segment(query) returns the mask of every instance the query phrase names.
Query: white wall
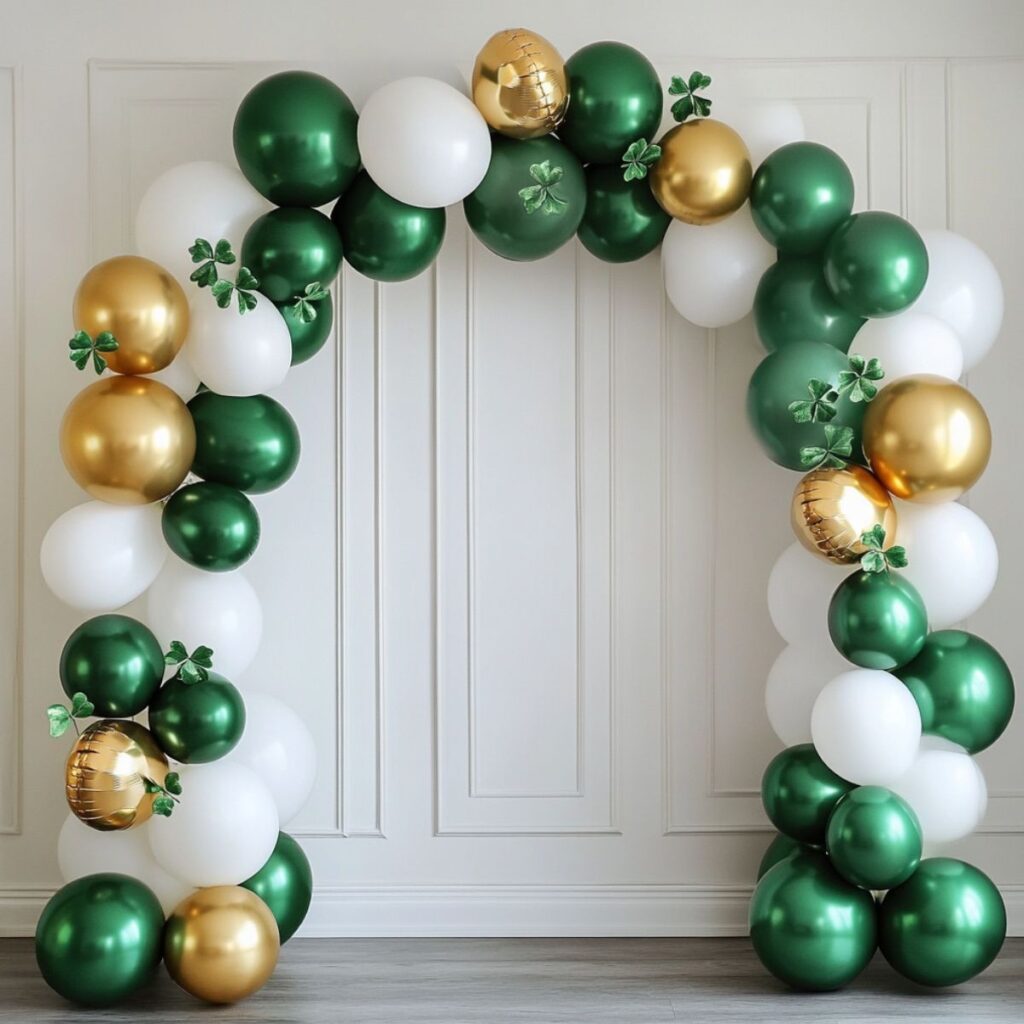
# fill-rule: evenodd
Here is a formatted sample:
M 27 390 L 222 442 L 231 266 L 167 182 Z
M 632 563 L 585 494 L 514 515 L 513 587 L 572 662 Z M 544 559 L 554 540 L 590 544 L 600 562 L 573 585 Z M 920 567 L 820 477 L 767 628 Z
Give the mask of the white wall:
M 793 478 L 760 456 L 743 422 L 743 390 L 759 355 L 749 322 L 714 333 L 692 328 L 665 307 L 656 257 L 612 271 L 573 244 L 539 265 L 505 265 L 473 242 L 456 210 L 436 269 L 405 285 L 377 286 L 345 270 L 334 347 L 293 372 L 280 394 L 303 430 L 303 464 L 287 488 L 259 499 L 265 538 L 250 571 L 265 600 L 264 653 L 242 683 L 276 691 L 299 708 L 319 742 L 321 783 L 296 828 L 313 861 L 318 890 L 306 933 L 741 933 L 750 883 L 768 833 L 757 795 L 761 770 L 777 748 L 762 711 L 763 678 L 781 644 L 767 621 L 763 587 L 773 558 L 788 540 L 787 509 Z M 1 0 L 0 20 L 0 498 L 0 931 L 26 931 L 58 879 L 54 849 L 62 808 L 63 742 L 46 739 L 42 710 L 59 692 L 55 659 L 77 617 L 50 597 L 39 577 L 36 552 L 48 523 L 82 497 L 62 470 L 55 440 L 61 411 L 81 381 L 65 360 L 73 288 L 92 262 L 130 247 L 133 206 L 155 174 L 178 161 L 229 157 L 232 110 L 246 87 L 276 65 L 312 66 L 333 76 L 359 104 L 376 84 L 412 72 L 456 77 L 512 10 L 496 3 L 99 3 Z M 838 148 L 854 170 L 860 203 L 966 233 L 992 253 L 1008 287 L 1003 341 L 970 381 L 994 420 L 995 457 L 970 501 L 995 530 L 1004 566 L 996 596 L 972 624 L 1021 669 L 1024 641 L 1014 606 L 1023 600 L 1019 461 L 1022 304 L 1021 101 L 1024 96 L 1024 16 L 1016 3 L 697 3 L 689 1 L 524 3 L 513 15 L 569 52 L 593 38 L 620 38 L 648 51 L 664 75 L 700 67 L 726 87 L 797 100 L 813 137 Z M 983 831 L 963 848 L 1004 886 L 1016 931 L 1024 930 L 1024 803 L 1021 719 L 983 760 L 993 797 Z

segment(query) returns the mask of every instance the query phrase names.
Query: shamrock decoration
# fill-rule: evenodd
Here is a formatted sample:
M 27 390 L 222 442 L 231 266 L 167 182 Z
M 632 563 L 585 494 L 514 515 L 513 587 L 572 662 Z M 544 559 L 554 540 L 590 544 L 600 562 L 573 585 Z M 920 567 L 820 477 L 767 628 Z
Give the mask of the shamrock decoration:
M 800 449 L 800 463 L 809 469 L 843 468 L 846 459 L 852 456 L 853 429 L 849 427 L 826 424 L 824 428 L 825 438 L 825 446 L 808 446 Z
M 94 704 L 89 701 L 85 693 L 79 691 L 74 693 L 70 709 L 62 704 L 53 704 L 46 709 L 49 723 L 49 733 L 51 737 L 61 737 L 70 726 L 74 725 L 76 733 L 80 732 L 74 719 L 90 717 L 94 711 Z
M 303 323 L 312 323 L 317 317 L 318 313 L 315 303 L 328 297 L 328 291 L 322 287 L 320 282 L 316 281 L 306 286 L 302 295 L 296 296 L 292 305 L 298 319 Z
M 880 380 L 884 377 L 884 371 L 878 359 L 873 357 L 868 360 L 859 355 L 849 355 L 849 369 L 840 372 L 838 376 L 838 395 L 849 394 L 850 401 L 854 403 L 863 402 L 868 403 L 877 395 L 878 387 L 872 382 Z
M 697 90 L 705 88 L 711 84 L 711 77 L 698 71 L 693 71 L 687 81 L 679 76 L 673 76 L 668 91 L 670 95 L 681 97 L 671 106 L 671 111 L 676 121 L 683 122 L 692 116 L 703 117 L 709 116 L 712 103 L 710 99 L 696 94 Z
M 212 286 L 218 281 L 218 275 L 217 264 L 228 265 L 236 263 L 236 257 L 228 240 L 222 238 L 213 246 L 205 239 L 197 238 L 189 250 L 192 262 L 200 265 L 190 274 L 190 280 L 196 282 L 200 288 Z
M 189 654 L 184 644 L 178 640 L 172 640 L 169 649 L 164 655 L 164 663 L 168 666 L 178 666 L 175 677 L 187 684 L 193 684 L 206 681 L 209 677 L 209 671 L 212 667 L 212 660 L 213 650 L 206 646 L 198 646 Z
M 839 397 L 839 392 L 826 382 L 812 377 L 807 386 L 809 400 L 798 400 L 790 403 L 787 408 L 797 423 L 820 422 L 828 422 L 836 416 L 837 412 L 835 404 Z
M 84 370 L 91 357 L 93 366 L 96 374 L 100 376 L 107 365 L 106 360 L 101 353 L 116 351 L 119 346 L 113 334 L 108 331 L 103 331 L 93 339 L 85 330 L 79 330 L 69 341 L 69 357 L 79 371 Z
M 519 189 L 518 195 L 522 199 L 524 208 L 527 214 L 531 214 L 541 209 L 545 214 L 560 214 L 568 207 L 568 202 L 555 192 L 554 188 L 563 176 L 563 168 L 559 166 L 552 167 L 548 159 L 538 164 L 530 165 L 529 174 L 536 184 Z
M 862 545 L 868 549 L 861 557 L 860 562 L 863 571 L 869 573 L 877 573 L 886 572 L 890 568 L 905 568 L 908 564 L 905 548 L 901 546 L 893 546 L 883 551 L 886 533 L 881 524 L 877 524 L 862 534 L 860 540 Z
M 639 138 L 632 143 L 623 154 L 622 159 L 624 161 L 621 165 L 625 172 L 623 176 L 626 182 L 645 179 L 649 170 L 659 159 L 662 151 L 660 146 L 654 143 L 649 144 L 645 138 Z
M 154 780 L 149 778 L 144 779 L 144 785 L 147 793 L 156 795 L 152 807 L 153 813 L 162 816 L 169 817 L 172 813 L 178 797 L 183 792 L 179 774 L 175 772 L 168 772 L 162 786 Z
M 212 285 L 211 290 L 218 306 L 223 309 L 230 305 L 232 294 L 236 295 L 239 313 L 243 315 L 257 306 L 257 299 L 253 292 L 260 283 L 247 267 L 242 266 L 239 270 L 234 283 L 225 279 L 216 280 Z

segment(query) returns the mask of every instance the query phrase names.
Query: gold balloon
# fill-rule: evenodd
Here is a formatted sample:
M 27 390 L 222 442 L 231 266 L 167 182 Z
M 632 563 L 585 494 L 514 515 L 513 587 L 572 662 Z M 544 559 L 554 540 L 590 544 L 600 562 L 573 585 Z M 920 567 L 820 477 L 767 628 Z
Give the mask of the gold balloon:
M 66 410 L 60 429 L 60 448 L 65 465 L 75 481 L 96 499 L 116 504 L 146 504 L 160 499 L 174 491 L 188 474 L 195 452 L 195 428 L 187 407 L 175 392 L 157 381 L 142 377 L 112 376 L 100 379 L 78 393 Z
M 175 982 L 189 993 L 208 1002 L 222 1004 L 234 1003 L 254 993 L 269 979 L 276 965 L 280 945 L 278 928 L 275 918 L 265 903 L 251 891 L 237 886 L 217 886 L 200 889 L 182 901 L 167 919 L 164 940 L 164 958 L 168 971 Z
M 978 480 L 988 463 L 991 447 L 991 430 L 985 411 L 975 397 L 963 387 L 947 378 L 930 375 L 914 375 L 897 379 L 883 388 L 867 408 L 863 424 L 863 447 L 874 474 L 893 495 L 902 499 L 922 503 L 942 503 L 957 499 Z
M 154 794 L 147 792 L 146 779 L 162 785 L 168 770 L 168 762 L 149 730 L 134 721 L 108 719 L 94 723 L 85 729 L 74 745 L 66 763 L 65 777 L 67 802 L 72 812 L 87 825 L 102 831 L 122 830 L 144 822 L 151 817 Z
M 870 472 L 859 466 L 853 464 L 841 469 L 819 469 L 806 474 L 796 486 L 791 505 L 791 523 L 798 539 L 810 551 L 830 561 L 841 564 L 850 564 L 859 560 L 867 549 L 860 542 L 861 535 L 875 526 L 882 526 L 885 531 L 885 546 L 889 547 L 895 542 L 897 522 L 895 509 L 887 491 Z
M 752 178 L 752 166 L 749 152 L 742 138 L 728 125 L 714 119 L 696 119 L 676 125 L 661 140 L 662 155 L 652 168 L 650 179 L 653 194 L 664 210 L 676 219 L 695 225 L 707 225 L 723 219 L 738 209 L 747 200 Z
M 103 354 L 109 368 L 118 374 L 148 374 L 162 369 L 172 362 L 184 342 L 189 327 L 189 307 L 185 293 L 174 277 L 157 264 L 140 256 L 118 256 L 98 264 L 87 273 L 78 286 L 73 303 L 73 319 L 76 330 L 84 330 L 93 338 L 103 332 L 111 332 L 118 344 L 118 349 Z
M 564 118 L 569 99 L 567 78 L 563 59 L 553 45 L 541 36 L 525 28 L 501 30 L 490 38 L 477 56 L 472 77 L 472 96 L 475 104 L 491 128 L 505 135 L 520 139 L 536 138 L 552 132 Z

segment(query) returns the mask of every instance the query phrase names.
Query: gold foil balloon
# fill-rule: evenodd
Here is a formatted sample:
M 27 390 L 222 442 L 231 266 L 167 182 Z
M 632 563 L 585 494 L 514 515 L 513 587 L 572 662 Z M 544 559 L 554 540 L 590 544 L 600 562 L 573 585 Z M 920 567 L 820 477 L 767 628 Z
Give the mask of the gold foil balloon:
M 491 128 L 505 135 L 520 139 L 535 138 L 553 132 L 565 115 L 569 99 L 567 78 L 562 57 L 551 43 L 541 36 L 525 28 L 501 30 L 490 38 L 477 56 L 472 77 L 472 96 L 475 104 Z
M 885 531 L 886 548 L 895 542 L 897 526 L 896 512 L 888 492 L 870 472 L 859 466 L 852 464 L 842 469 L 819 469 L 806 474 L 797 485 L 791 503 L 791 521 L 795 534 L 804 547 L 828 560 L 841 564 L 849 564 L 858 560 L 868 550 L 860 542 L 861 535 L 875 526 L 882 526 Z
M 738 209 L 747 200 L 752 178 L 752 165 L 747 147 L 738 133 L 722 122 L 710 119 L 698 119 L 681 123 L 670 130 L 660 141 L 662 154 L 652 169 L 650 179 L 653 194 L 663 209 L 673 217 L 690 224 L 705 225 L 721 220 Z
M 86 332 L 94 339 L 103 332 L 110 332 L 118 343 L 117 349 L 103 354 L 108 367 L 118 374 L 148 374 L 162 369 L 172 362 L 184 342 L 189 327 L 189 310 L 186 295 L 174 277 L 157 264 L 140 256 L 118 256 L 96 265 L 83 278 L 74 297 L 73 316 L 75 328 Z
M 168 762 L 148 729 L 131 720 L 107 719 L 95 723 L 86 728 L 73 747 L 66 764 L 65 777 L 67 802 L 72 812 L 87 825 L 102 831 L 122 830 L 145 821 L 151 817 L 154 794 L 147 792 L 146 779 L 162 785 L 168 770 Z
M 159 500 L 174 491 L 186 477 L 195 454 L 195 429 L 187 407 L 175 392 L 157 381 L 143 377 L 113 376 L 102 378 L 81 391 L 67 408 L 60 428 L 60 449 L 66 467 L 74 480 L 94 498 L 116 504 L 143 504 Z
M 874 474 L 895 497 L 921 503 L 942 503 L 956 500 L 977 481 L 988 463 L 991 446 L 991 429 L 984 409 L 969 391 L 947 378 L 930 375 L 914 375 L 897 379 L 883 388 L 867 408 L 863 423 L 863 448 Z
M 251 891 L 237 886 L 216 886 L 199 889 L 180 903 L 168 918 L 164 938 L 164 957 L 167 968 L 174 981 L 192 995 L 209 1002 L 223 1004 L 234 1003 L 254 993 L 269 979 L 276 965 L 280 944 L 276 920 L 267 905 Z

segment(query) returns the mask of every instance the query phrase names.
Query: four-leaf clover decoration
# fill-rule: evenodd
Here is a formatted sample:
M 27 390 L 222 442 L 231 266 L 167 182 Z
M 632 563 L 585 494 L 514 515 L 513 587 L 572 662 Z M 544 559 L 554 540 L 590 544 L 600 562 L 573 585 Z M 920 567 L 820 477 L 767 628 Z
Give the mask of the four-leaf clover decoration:
M 655 164 L 660 157 L 662 152 L 661 147 L 654 143 L 648 143 L 645 138 L 640 138 L 631 143 L 622 156 L 624 173 L 623 177 L 626 182 L 643 179 L 647 177 L 649 169 Z
M 812 377 L 808 382 L 807 388 L 810 399 L 791 402 L 787 407 L 797 423 L 822 422 L 829 422 L 836 416 L 837 410 L 835 404 L 839 397 L 839 393 L 827 382 Z
M 91 716 L 95 709 L 93 703 L 89 701 L 85 693 L 79 691 L 74 693 L 70 709 L 62 704 L 52 704 L 47 709 L 47 714 L 49 726 L 49 733 L 51 737 L 61 737 L 73 724 L 78 734 L 78 728 L 73 719 L 84 718 Z
M 178 798 L 182 792 L 182 787 L 179 774 L 175 772 L 168 772 L 165 777 L 163 785 L 148 777 L 143 780 L 146 792 L 155 795 L 152 807 L 153 813 L 162 816 L 169 817 L 172 813 Z
M 869 573 L 877 573 L 886 572 L 890 568 L 905 568 L 908 564 L 907 554 L 904 547 L 895 545 L 883 551 L 886 533 L 881 524 L 877 524 L 861 535 L 860 542 L 868 550 L 861 556 L 860 563 L 863 571 Z
M 879 359 L 873 357 L 867 360 L 862 355 L 849 355 L 849 369 L 841 371 L 838 376 L 838 395 L 848 394 L 852 403 L 869 402 L 877 395 L 878 388 L 874 382 L 882 379 L 885 375 Z
M 178 640 L 172 640 L 169 649 L 164 655 L 164 663 L 168 666 L 178 666 L 175 677 L 187 684 L 193 684 L 206 681 L 209 677 L 209 671 L 212 667 L 212 660 L 213 650 L 206 646 L 198 646 L 189 654 L 184 644 Z
M 696 94 L 698 90 L 705 88 L 711 84 L 711 77 L 699 71 L 693 71 L 685 81 L 681 76 L 673 76 L 668 91 L 670 95 L 681 97 L 670 108 L 675 121 L 682 122 L 692 116 L 703 117 L 709 116 L 712 103 L 710 99 Z
M 536 184 L 519 189 L 518 195 L 522 199 L 524 208 L 527 214 L 532 214 L 538 210 L 542 210 L 544 214 L 560 214 L 568 207 L 568 202 L 553 190 L 563 176 L 563 168 L 559 166 L 552 167 L 549 159 L 540 163 L 531 165 L 529 169 L 530 176 Z
M 849 427 L 826 424 L 824 428 L 825 440 L 824 446 L 807 446 L 800 449 L 800 463 L 809 469 L 842 468 L 852 455 L 853 430 Z
M 102 353 L 117 351 L 118 343 L 112 333 L 108 331 L 100 332 L 94 340 L 85 330 L 79 330 L 69 341 L 69 357 L 79 371 L 84 370 L 91 358 L 96 375 L 100 375 L 108 364 Z
M 310 323 L 316 320 L 318 312 L 316 303 L 328 297 L 328 291 L 321 286 L 320 282 L 316 281 L 306 286 L 302 295 L 296 296 L 292 304 L 292 308 L 301 323 Z
M 191 273 L 190 278 L 202 288 L 214 285 L 218 280 L 217 264 L 226 265 L 235 264 L 236 258 L 227 239 L 222 238 L 213 245 L 205 239 L 197 238 L 189 250 L 192 262 L 200 265 Z
M 254 291 L 260 283 L 247 267 L 242 266 L 239 270 L 235 282 L 224 279 L 217 280 L 211 287 L 211 291 L 219 308 L 228 308 L 231 302 L 232 294 L 236 296 L 239 314 L 243 315 L 257 306 L 257 299 Z

